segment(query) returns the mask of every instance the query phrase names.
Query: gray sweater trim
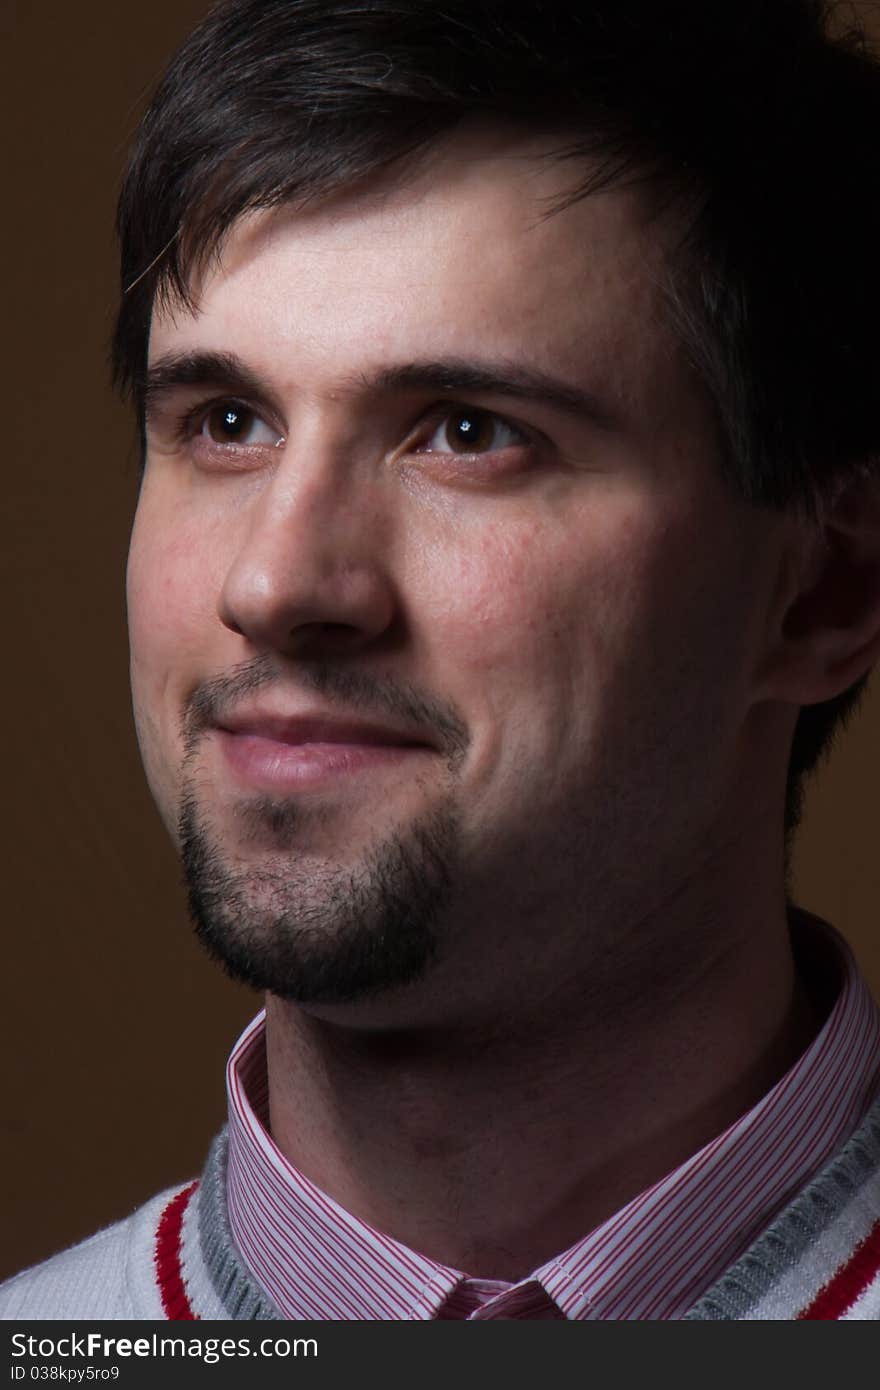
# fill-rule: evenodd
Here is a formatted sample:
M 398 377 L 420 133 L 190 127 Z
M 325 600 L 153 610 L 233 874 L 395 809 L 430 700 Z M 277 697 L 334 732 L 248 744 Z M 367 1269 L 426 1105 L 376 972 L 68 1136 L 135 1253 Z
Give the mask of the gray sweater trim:
M 781 1276 L 796 1265 L 810 1246 L 816 1244 L 846 1206 L 880 1170 L 880 1103 L 876 1103 L 838 1155 L 783 1211 L 750 1248 L 684 1316 L 684 1320 L 744 1320 Z M 877 1205 L 876 1194 L 871 1205 Z
M 253 1278 L 239 1255 L 229 1226 L 226 1193 L 228 1135 L 225 1126 L 213 1141 L 201 1180 L 199 1192 L 198 1226 L 202 1257 L 215 1290 L 230 1319 L 255 1320 L 282 1320 L 282 1315 Z
M 880 1101 L 836 1157 L 798 1196 L 686 1315 L 683 1320 L 744 1320 L 782 1275 L 796 1265 L 810 1245 L 815 1244 L 851 1200 L 880 1169 Z M 198 1223 L 202 1255 L 215 1290 L 231 1319 L 283 1320 L 281 1313 L 257 1284 L 238 1253 L 229 1227 L 226 1200 L 227 1132 L 225 1127 L 213 1142 L 200 1185 Z

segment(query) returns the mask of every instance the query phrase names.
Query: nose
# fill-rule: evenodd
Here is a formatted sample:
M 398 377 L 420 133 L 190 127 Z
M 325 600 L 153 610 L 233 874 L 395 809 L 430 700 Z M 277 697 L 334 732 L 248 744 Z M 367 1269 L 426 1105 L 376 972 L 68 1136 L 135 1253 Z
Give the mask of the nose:
M 388 528 L 374 494 L 382 484 L 363 482 L 356 488 L 350 472 L 324 459 L 313 458 L 307 465 L 286 460 L 270 482 L 248 504 L 221 591 L 219 613 L 224 624 L 256 648 L 294 656 L 315 650 L 352 653 L 378 640 L 393 624 L 395 609 L 394 593 L 388 568 Z

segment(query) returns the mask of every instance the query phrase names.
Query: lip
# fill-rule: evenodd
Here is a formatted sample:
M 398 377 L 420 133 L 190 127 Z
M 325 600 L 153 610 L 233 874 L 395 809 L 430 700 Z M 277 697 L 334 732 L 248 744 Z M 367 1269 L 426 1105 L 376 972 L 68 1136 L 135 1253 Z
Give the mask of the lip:
M 391 769 L 414 756 L 436 751 L 424 739 L 416 740 L 408 732 L 365 723 L 322 716 L 301 716 L 289 717 L 262 714 L 236 717 L 218 724 L 216 734 L 225 761 L 239 780 L 257 788 L 294 791 L 304 791 L 359 774 L 376 773 Z

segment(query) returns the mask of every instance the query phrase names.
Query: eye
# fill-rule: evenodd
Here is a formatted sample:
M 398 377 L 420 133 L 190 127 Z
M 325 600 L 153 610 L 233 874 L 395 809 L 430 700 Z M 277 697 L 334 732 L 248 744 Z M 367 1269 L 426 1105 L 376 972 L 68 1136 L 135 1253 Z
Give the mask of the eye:
M 418 448 L 418 452 L 438 452 L 460 454 L 480 454 L 523 445 L 529 442 L 523 433 L 504 419 L 487 411 L 468 408 L 457 408 L 446 413 L 437 424 L 432 433 Z
M 196 432 L 203 439 L 217 445 L 237 445 L 244 446 L 265 445 L 276 447 L 284 443 L 283 437 L 253 410 L 237 401 L 225 401 L 213 405 L 203 415 L 200 427 Z

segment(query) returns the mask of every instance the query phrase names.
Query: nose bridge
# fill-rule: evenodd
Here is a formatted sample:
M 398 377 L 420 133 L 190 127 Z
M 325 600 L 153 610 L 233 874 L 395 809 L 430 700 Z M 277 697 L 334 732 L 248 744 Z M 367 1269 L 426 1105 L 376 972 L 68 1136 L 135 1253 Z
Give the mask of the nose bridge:
M 226 625 L 250 638 L 255 645 L 286 646 L 304 626 L 331 625 L 374 635 L 389 621 L 390 587 L 381 557 L 386 533 L 376 501 L 378 483 L 372 470 L 354 466 L 340 445 L 317 440 L 314 435 L 288 442 L 275 473 L 246 506 L 238 547 L 230 556 L 221 598 L 221 616 Z
M 296 536 L 303 543 L 302 560 L 311 559 L 331 571 L 352 565 L 358 537 L 357 510 L 353 500 L 360 493 L 362 506 L 370 506 L 363 470 L 356 469 L 340 446 L 321 442 L 313 436 L 305 436 L 298 442 L 289 439 L 279 467 L 258 501 L 253 522 L 252 537 L 259 545 L 263 531 L 269 540 L 277 539 L 286 551 L 285 540 Z

